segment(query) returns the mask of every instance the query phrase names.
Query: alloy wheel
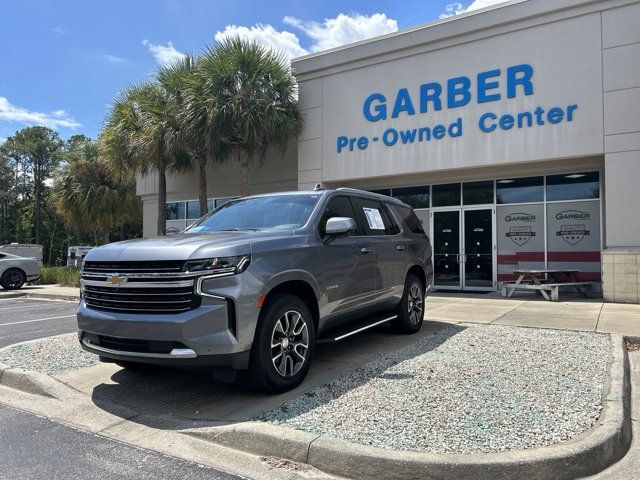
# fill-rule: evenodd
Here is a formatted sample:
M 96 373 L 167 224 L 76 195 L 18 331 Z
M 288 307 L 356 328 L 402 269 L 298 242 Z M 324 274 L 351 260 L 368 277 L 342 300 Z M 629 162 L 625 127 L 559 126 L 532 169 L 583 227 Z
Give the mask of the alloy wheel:
M 408 301 L 408 310 L 409 318 L 412 324 L 417 324 L 421 320 L 423 316 L 424 306 L 423 295 L 422 290 L 419 285 L 414 283 L 411 287 L 409 293 L 407 303 Z
M 274 327 L 271 338 L 271 352 L 273 365 L 278 373 L 284 377 L 291 377 L 298 373 L 306 361 L 309 348 L 309 332 L 307 323 L 301 313 L 295 310 L 288 310 L 279 318 Z

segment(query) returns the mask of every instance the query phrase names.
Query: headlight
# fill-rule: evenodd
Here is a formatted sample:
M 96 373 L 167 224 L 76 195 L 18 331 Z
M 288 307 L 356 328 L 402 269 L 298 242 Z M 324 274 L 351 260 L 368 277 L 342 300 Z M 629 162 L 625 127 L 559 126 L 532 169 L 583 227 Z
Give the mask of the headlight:
M 250 263 L 250 255 L 239 255 L 241 256 L 220 257 L 205 259 L 191 260 L 186 262 L 184 266 L 184 272 L 198 272 L 209 273 L 213 275 L 220 274 L 235 274 L 240 273 L 246 270 Z

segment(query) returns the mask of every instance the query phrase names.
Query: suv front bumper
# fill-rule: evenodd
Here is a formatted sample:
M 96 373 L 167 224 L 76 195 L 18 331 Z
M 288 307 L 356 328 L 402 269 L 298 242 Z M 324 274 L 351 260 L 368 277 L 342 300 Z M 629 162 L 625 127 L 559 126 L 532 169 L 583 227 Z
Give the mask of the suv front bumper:
M 229 368 L 240 370 L 248 367 L 249 350 L 239 344 L 230 329 L 230 321 L 229 302 L 223 299 L 206 298 L 200 307 L 177 314 L 166 315 L 112 312 L 87 308 L 83 299 L 80 303 L 77 314 L 80 344 L 83 349 L 108 360 L 137 362 L 169 366 Z

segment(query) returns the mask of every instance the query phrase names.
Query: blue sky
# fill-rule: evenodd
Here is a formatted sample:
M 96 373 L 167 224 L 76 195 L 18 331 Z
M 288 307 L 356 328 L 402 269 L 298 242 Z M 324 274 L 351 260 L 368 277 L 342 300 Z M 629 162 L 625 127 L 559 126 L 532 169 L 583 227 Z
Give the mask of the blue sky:
M 63 138 L 78 132 L 95 138 L 100 130 L 108 104 L 124 85 L 145 80 L 158 64 L 170 61 L 184 53 L 198 53 L 208 43 L 229 34 L 240 34 L 283 50 L 291 57 L 426 23 L 443 17 L 494 4 L 501 0 L 410 0 L 394 1 L 364 0 L 284 1 L 212 0 L 114 0 L 98 2 L 75 0 L 4 0 L 0 36 L 2 67 L 0 78 L 0 142 L 23 127 L 37 124 L 55 128 Z

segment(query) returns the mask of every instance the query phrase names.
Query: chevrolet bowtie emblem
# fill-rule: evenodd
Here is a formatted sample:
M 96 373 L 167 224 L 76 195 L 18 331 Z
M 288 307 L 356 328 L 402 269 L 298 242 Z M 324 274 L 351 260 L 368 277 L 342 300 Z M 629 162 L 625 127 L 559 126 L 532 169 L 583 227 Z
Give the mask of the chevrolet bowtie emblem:
M 120 285 L 127 282 L 127 278 L 126 277 L 116 276 L 108 276 L 106 280 L 108 284 L 116 285 Z

